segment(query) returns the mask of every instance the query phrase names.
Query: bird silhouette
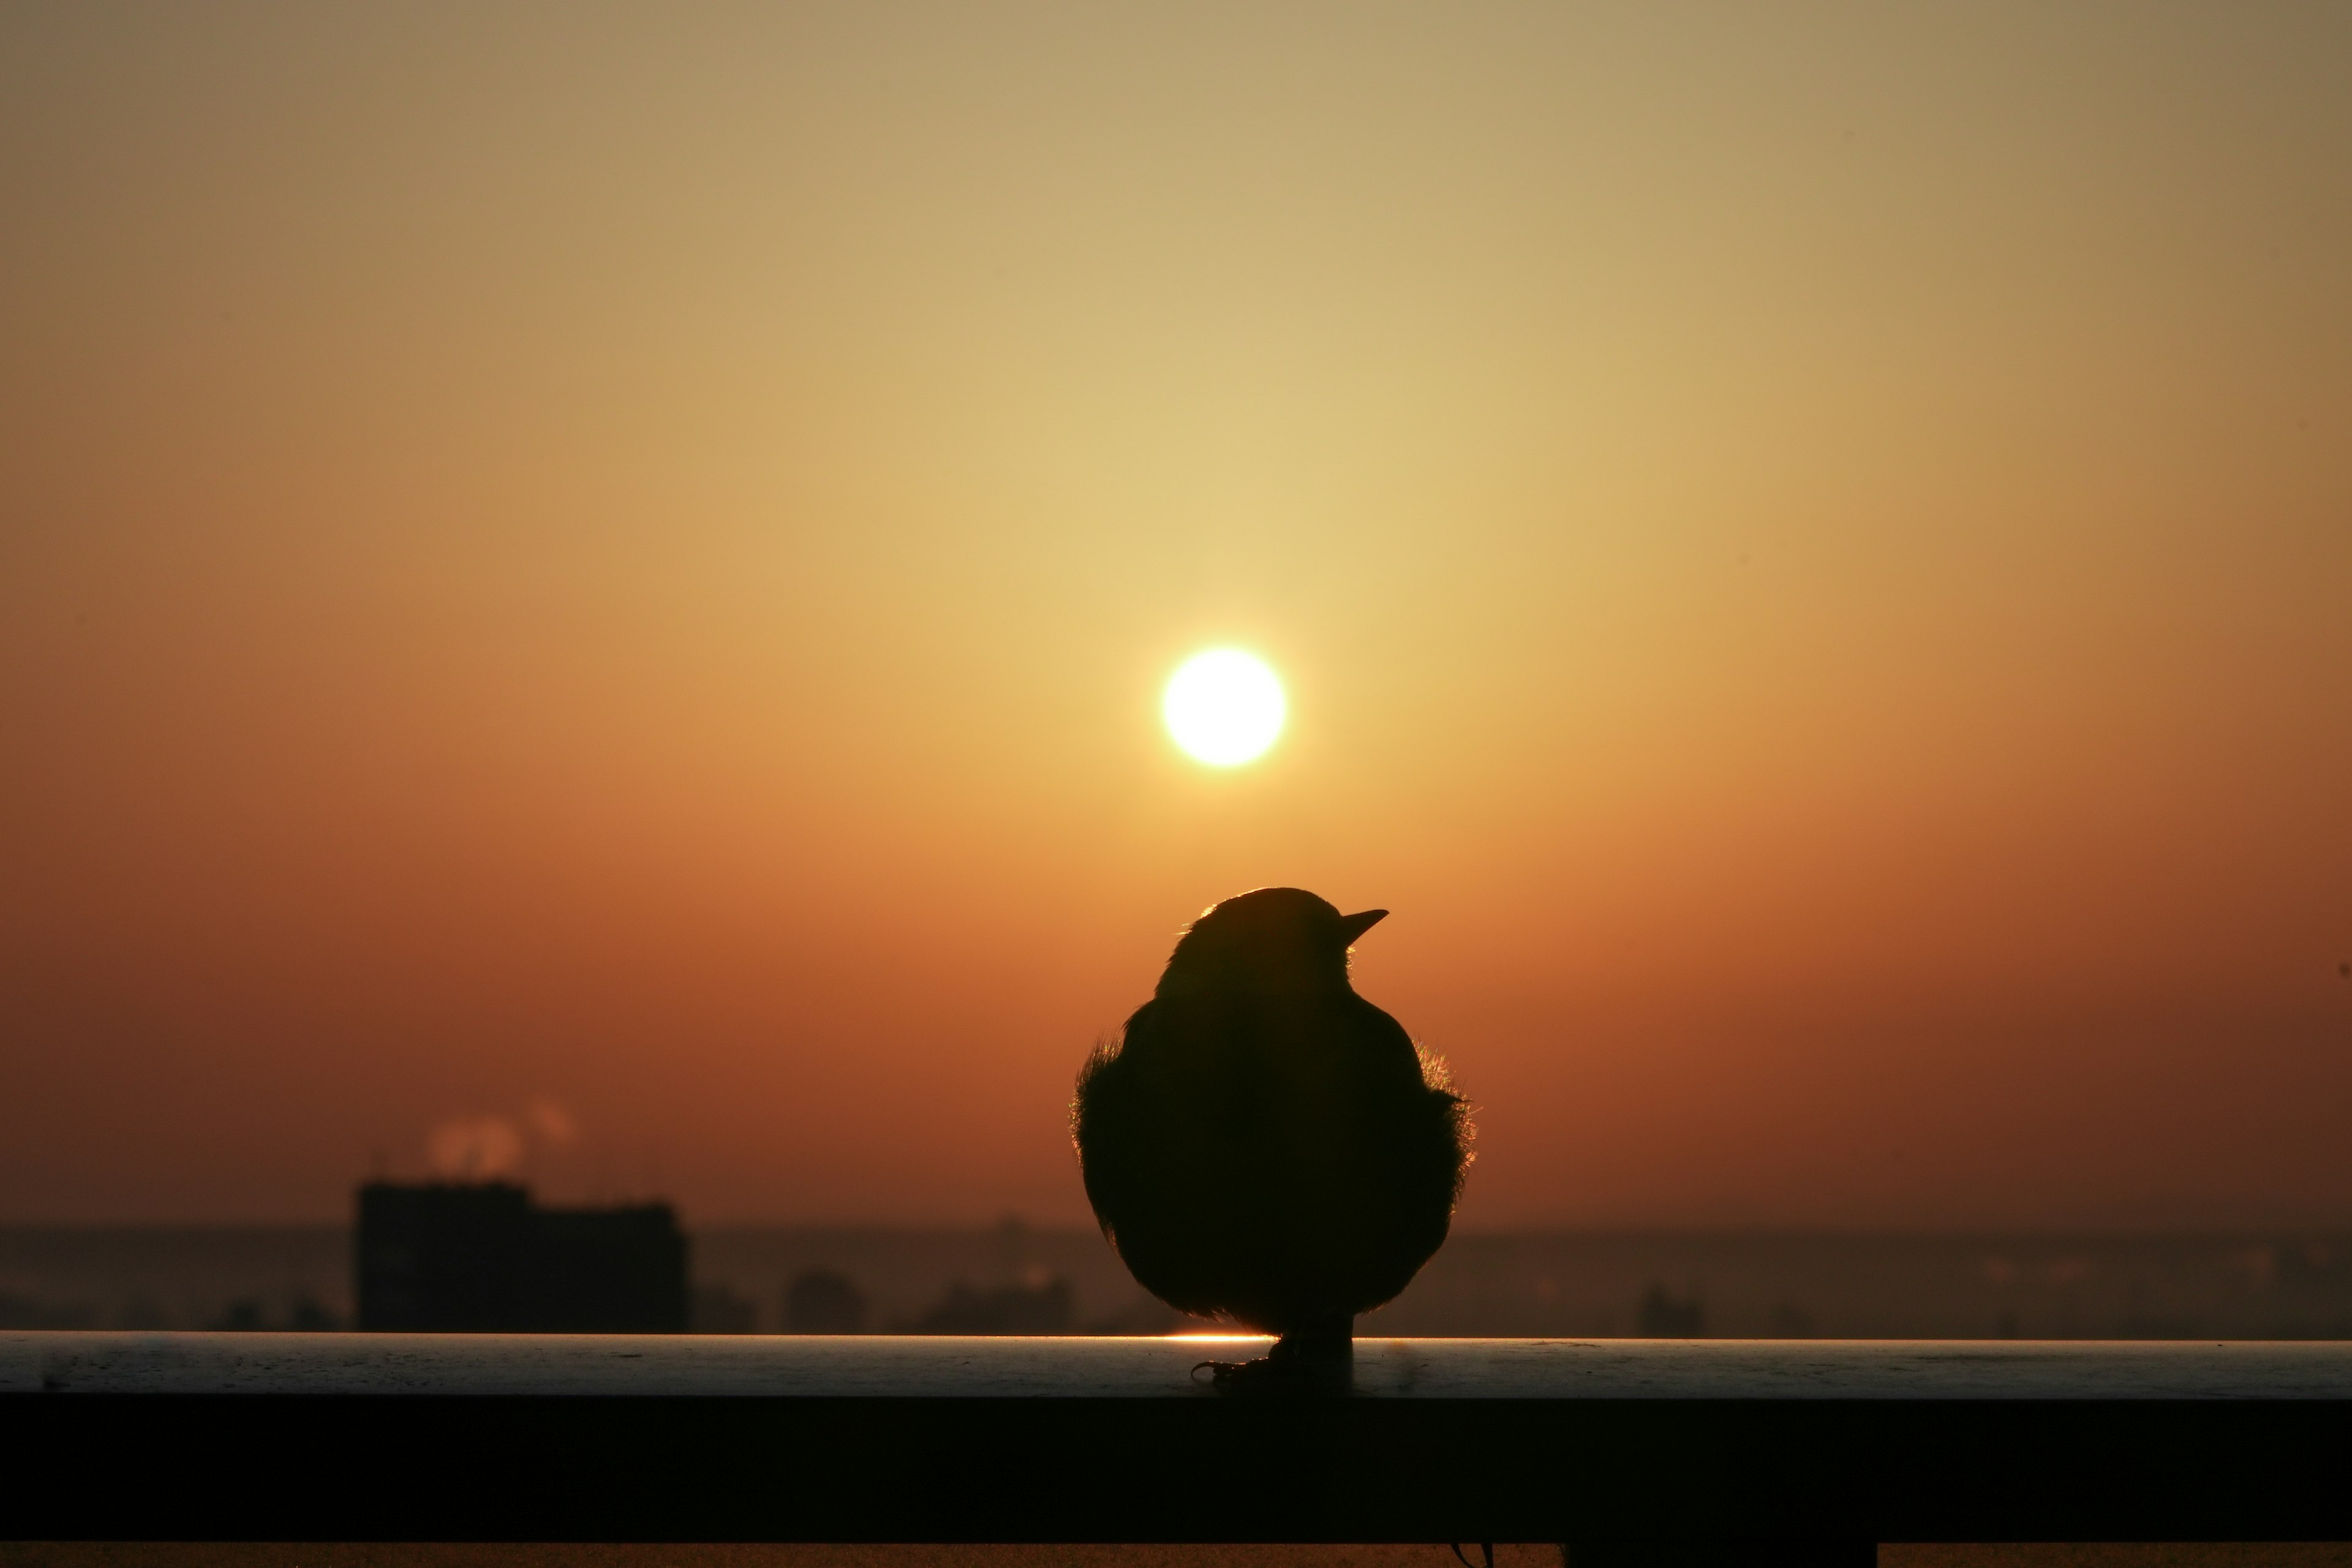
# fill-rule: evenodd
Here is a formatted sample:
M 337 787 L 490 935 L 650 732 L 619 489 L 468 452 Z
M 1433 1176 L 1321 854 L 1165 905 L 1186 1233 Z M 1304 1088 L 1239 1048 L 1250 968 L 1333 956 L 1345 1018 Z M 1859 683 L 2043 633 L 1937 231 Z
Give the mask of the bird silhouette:
M 1346 1349 L 1355 1316 L 1393 1299 L 1444 1240 L 1469 1160 L 1470 1121 L 1439 1059 L 1421 1050 L 1395 1019 L 1353 992 L 1347 967 L 1349 946 L 1388 911 L 1348 914 L 1304 889 L 1270 887 L 1229 899 L 1206 910 L 1181 937 L 1152 996 L 1128 1019 L 1120 1038 L 1097 1046 L 1079 1073 L 1072 1124 L 1086 1189 L 1103 1230 L 1140 1285 L 1179 1310 L 1279 1335 L 1274 1363 Z

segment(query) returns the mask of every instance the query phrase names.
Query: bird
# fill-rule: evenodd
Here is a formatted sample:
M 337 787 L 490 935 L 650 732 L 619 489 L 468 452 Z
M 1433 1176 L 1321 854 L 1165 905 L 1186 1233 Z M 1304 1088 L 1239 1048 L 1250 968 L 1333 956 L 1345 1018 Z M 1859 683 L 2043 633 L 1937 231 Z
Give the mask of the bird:
M 1086 1192 L 1104 1234 L 1139 1284 L 1179 1311 L 1278 1336 L 1265 1363 L 1277 1367 L 1347 1353 L 1356 1317 L 1394 1299 L 1444 1241 L 1470 1163 L 1474 1123 L 1442 1059 L 1419 1047 L 1397 1019 L 1355 993 L 1348 972 L 1350 946 L 1389 912 L 1377 908 L 1350 915 L 1300 888 L 1261 888 L 1212 905 L 1182 932 L 1150 997 L 1088 1056 L 1078 1075 L 1071 1124 Z

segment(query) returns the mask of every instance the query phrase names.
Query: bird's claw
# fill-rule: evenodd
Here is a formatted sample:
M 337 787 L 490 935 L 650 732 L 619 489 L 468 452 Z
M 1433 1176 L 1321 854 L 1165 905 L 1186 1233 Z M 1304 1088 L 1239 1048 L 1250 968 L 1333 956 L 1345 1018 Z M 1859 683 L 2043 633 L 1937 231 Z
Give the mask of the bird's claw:
M 1244 1362 L 1202 1361 L 1191 1370 L 1195 1382 L 1204 1368 L 1210 1373 L 1209 1384 L 1219 1391 L 1238 1394 L 1284 1394 L 1322 1392 L 1347 1393 L 1351 1382 L 1352 1345 L 1347 1338 L 1285 1339 L 1279 1340 L 1265 1356 Z

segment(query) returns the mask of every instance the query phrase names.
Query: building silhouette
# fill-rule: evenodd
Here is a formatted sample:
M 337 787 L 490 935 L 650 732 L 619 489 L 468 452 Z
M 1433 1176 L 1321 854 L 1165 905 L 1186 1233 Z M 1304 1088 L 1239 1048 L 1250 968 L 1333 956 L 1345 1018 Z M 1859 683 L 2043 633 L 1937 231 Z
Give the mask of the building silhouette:
M 538 1207 L 522 1185 L 507 1183 L 403 1184 L 373 1181 L 358 1189 L 355 1258 L 358 1327 L 374 1331 L 680 1332 L 688 1327 L 687 1244 L 674 1211 L 667 1203 L 576 1209 Z
M 789 1332 L 814 1334 L 852 1334 L 865 1331 L 869 1304 L 864 1293 L 848 1276 L 834 1270 L 818 1268 L 802 1271 L 791 1282 L 785 1299 L 785 1322 Z
M 1663 1282 L 1652 1283 L 1640 1300 L 1637 1316 L 1640 1335 L 1648 1338 L 1696 1338 L 1706 1335 L 1705 1301 L 1695 1288 L 1680 1299 L 1672 1294 Z
M 976 1289 L 960 1280 L 951 1284 L 945 1298 L 908 1325 L 908 1331 L 920 1334 L 982 1335 L 1064 1334 L 1070 1331 L 1075 1310 L 1074 1291 L 1068 1279 L 1057 1277 L 1040 1281 L 1011 1283 L 990 1289 Z

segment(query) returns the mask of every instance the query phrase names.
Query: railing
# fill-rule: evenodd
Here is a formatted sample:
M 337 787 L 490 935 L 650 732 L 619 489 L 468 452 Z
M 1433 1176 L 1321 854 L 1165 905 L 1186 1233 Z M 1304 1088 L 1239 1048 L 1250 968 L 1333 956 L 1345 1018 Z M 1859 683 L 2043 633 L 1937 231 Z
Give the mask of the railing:
M 1881 1541 L 2327 1540 L 2352 1538 L 2352 1344 L 1830 1342 L 1358 1341 L 1348 1393 L 1242 1394 L 1212 1386 L 1195 1363 L 1254 1353 L 1263 1342 L 1195 1340 L 54 1333 L 0 1333 L 0 1539 L 1066 1541 L 1561 1541 L 1599 1560 L 1674 1560 L 1683 1549 L 1744 1541 L 1764 1554 L 1859 1562 Z

